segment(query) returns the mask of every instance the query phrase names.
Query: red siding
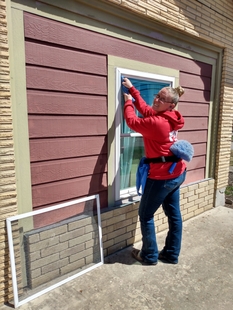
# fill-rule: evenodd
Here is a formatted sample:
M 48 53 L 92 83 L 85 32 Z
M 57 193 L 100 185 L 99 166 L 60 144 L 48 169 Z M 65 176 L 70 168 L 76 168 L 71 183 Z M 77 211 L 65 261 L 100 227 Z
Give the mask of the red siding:
M 107 103 L 106 96 L 99 96 L 84 94 L 61 93 L 32 90 L 28 90 L 27 94 L 28 108 L 28 114 L 63 115 L 89 115 L 91 110 L 94 115 L 107 115 Z
M 102 56 L 90 53 L 84 52 L 80 52 L 76 50 L 69 50 L 64 48 L 45 45 L 40 45 L 40 48 L 38 48 L 38 44 L 34 42 L 25 42 L 25 48 L 27 56 L 27 63 L 32 65 L 36 64 L 42 67 L 58 68 L 62 68 L 66 70 L 79 72 L 83 72 L 105 76 L 107 68 L 106 59 Z
M 86 136 L 106 135 L 107 130 L 107 124 L 105 116 L 99 116 L 98 118 L 94 116 L 51 116 L 29 115 L 29 126 L 30 130 L 29 132 L 30 138 L 36 138 L 59 137 Z
M 32 89 L 36 89 L 56 91 L 66 92 L 81 93 L 90 94 L 107 95 L 107 81 L 106 77 L 98 76 L 73 72 L 64 72 L 63 70 L 33 67 L 27 67 L 26 71 L 27 81 L 27 87 Z
M 89 175 L 98 174 L 105 172 L 107 172 L 107 165 L 106 167 L 107 158 L 106 154 L 101 154 L 98 156 L 94 156 L 69 159 L 56 160 L 40 162 L 32 163 L 31 165 L 32 185 L 47 183 L 57 181 L 64 179 L 68 179 L 80 177 Z
M 77 194 L 81 197 L 90 195 L 101 192 L 101 191 L 106 190 L 107 186 L 107 182 L 106 173 L 99 174 L 88 176 L 84 176 L 80 178 L 77 178 L 43 184 L 37 186 L 33 186 L 32 192 L 33 194 L 33 206 L 36 207 L 47 205 L 50 205 L 54 203 L 54 201 L 67 201 L 71 199 L 77 199 Z
M 192 162 L 188 164 L 188 171 L 186 183 L 203 179 L 205 175 L 206 149 L 208 132 L 208 120 L 212 66 L 201 62 L 149 48 L 145 46 L 126 41 L 30 14 L 25 13 L 24 17 L 25 27 L 25 39 L 27 86 L 29 122 L 30 150 L 31 162 L 33 207 L 40 207 L 92 194 L 100 193 L 102 207 L 107 207 L 107 61 L 107 56 L 112 55 L 180 70 L 180 83 L 185 89 L 185 93 L 182 97 L 178 107 L 185 118 L 185 125 L 179 134 L 179 139 L 186 139 L 193 143 L 195 151 L 195 156 Z
M 30 154 L 31 162 L 45 161 L 49 160 L 58 159 L 70 158 L 83 157 L 103 154 L 107 154 L 107 146 L 104 137 L 100 136 L 101 137 L 78 137 L 72 138 L 38 139 L 30 139 Z
M 211 69 L 210 65 L 193 60 L 174 55 L 161 51 L 145 47 L 145 46 L 107 36 L 88 30 L 76 27 L 41 17 L 25 13 L 24 17 L 25 25 L 25 37 L 43 42 L 46 44 L 58 44 L 64 48 L 66 47 L 84 51 L 92 52 L 98 54 L 106 55 L 110 54 L 128 59 L 132 59 L 141 61 L 166 67 L 169 67 L 180 70 L 184 72 L 189 72 L 197 75 L 211 77 Z

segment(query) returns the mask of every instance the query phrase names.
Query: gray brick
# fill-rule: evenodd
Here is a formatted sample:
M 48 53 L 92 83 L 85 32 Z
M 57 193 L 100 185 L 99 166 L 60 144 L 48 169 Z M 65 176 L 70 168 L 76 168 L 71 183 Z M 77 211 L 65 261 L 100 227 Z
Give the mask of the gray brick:
M 86 257 L 85 258 L 85 264 L 88 265 L 93 263 L 94 261 L 94 255 L 92 255 L 94 254 L 90 255 Z
M 85 257 L 93 254 L 93 248 L 91 248 L 86 250 L 85 250 L 70 256 L 70 263 L 74 262 L 75 261 Z
M 114 243 L 116 244 L 121 242 L 124 241 L 132 236 L 131 232 L 127 232 L 129 233 L 126 233 L 122 235 L 115 238 L 114 239 Z
M 53 246 L 54 245 L 59 243 L 59 236 L 55 236 L 57 237 L 52 237 L 48 239 L 46 239 L 42 241 L 29 245 L 29 251 L 32 252 L 38 251 L 38 250 Z
M 68 225 L 68 231 L 70 231 L 74 229 L 80 228 L 89 225 L 87 224 L 92 224 L 92 218 L 90 217 L 86 217 L 88 218 L 80 219 L 78 220 L 69 224 Z
M 58 270 L 54 270 L 56 271 L 49 272 L 39 277 L 32 279 L 31 278 L 31 282 L 29 284 L 31 288 L 32 289 L 37 287 L 42 284 L 47 283 L 51 280 L 55 279 L 55 278 L 59 277 L 60 271 Z
M 98 246 L 97 248 L 96 245 L 93 249 L 92 253 L 89 255 L 85 257 L 86 265 L 95 263 L 99 263 L 101 260 L 100 250 Z
M 96 229 L 95 225 L 88 225 L 86 226 L 85 227 L 85 233 L 86 233 L 96 230 Z
M 62 242 L 64 243 L 60 243 L 50 247 L 44 248 L 46 249 L 41 249 L 41 257 L 45 257 L 54 253 L 59 253 L 67 249 L 68 247 L 68 242 Z
M 75 261 L 72 263 L 65 266 L 60 269 L 61 275 L 63 275 L 73 271 L 77 271 L 75 272 L 78 273 L 78 268 L 81 268 L 85 266 L 85 261 L 83 257 L 82 259 Z
M 33 262 L 31 262 L 31 270 L 33 270 L 44 266 L 48 264 L 49 263 L 54 262 L 58 260 L 59 260 L 59 253 L 58 253 L 51 255 L 51 256 L 39 259 Z
M 113 253 L 126 247 L 126 241 L 123 241 L 117 244 L 114 244 L 114 245 L 108 248 L 108 255 L 112 254 Z
M 84 248 L 84 243 L 77 245 L 72 247 L 60 252 L 60 256 L 61 260 L 62 258 L 70 256 L 75 254 L 84 250 L 85 246 Z
M 30 272 L 30 276 L 31 278 L 35 278 L 41 276 L 42 272 L 41 268 L 37 268 L 39 269 L 35 269 Z
M 65 259 L 59 260 L 57 261 L 47 265 L 41 268 L 42 272 L 42 274 L 49 273 L 47 272 L 53 271 L 58 269 L 58 270 L 62 267 L 67 265 L 69 263 L 68 258 L 63 258 Z
M 91 240 L 90 240 L 86 242 L 85 243 L 85 249 L 87 249 L 94 246 L 95 242 L 93 239 Z
M 69 242 L 69 247 L 72 247 L 76 245 L 84 243 L 89 240 L 92 239 L 92 233 L 88 233 L 88 234 L 82 236 L 71 240 Z
M 37 233 L 35 234 L 34 234 L 26 236 L 27 239 L 30 245 L 31 244 L 37 242 L 41 239 L 39 239 L 39 234 Z
M 56 237 L 59 235 L 63 234 L 63 233 L 67 232 L 67 224 L 64 224 L 64 225 L 52 228 L 53 229 L 49 229 L 41 232 L 40 235 L 40 240 L 49 239 Z
M 63 242 L 68 240 L 73 239 L 80 236 L 84 235 L 85 231 L 85 228 L 83 227 L 81 228 L 80 228 L 67 232 L 64 234 L 60 236 L 60 242 Z
M 41 258 L 40 251 L 38 251 L 30 253 L 27 251 L 26 256 L 26 260 L 30 261 L 34 261 Z

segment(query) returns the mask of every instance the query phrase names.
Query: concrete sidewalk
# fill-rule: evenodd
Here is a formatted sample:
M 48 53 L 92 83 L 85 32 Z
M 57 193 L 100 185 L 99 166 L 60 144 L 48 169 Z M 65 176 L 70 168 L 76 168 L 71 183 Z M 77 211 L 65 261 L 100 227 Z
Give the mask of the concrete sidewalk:
M 144 266 L 134 260 L 130 254 L 132 247 L 123 250 L 107 258 L 105 264 L 78 278 L 57 288 L 18 308 L 18 309 L 45 310 L 61 309 L 66 310 L 123 310 L 145 309 L 168 310 L 226 310 L 233 309 L 233 209 L 225 207 L 217 207 L 183 223 L 184 225 L 182 250 L 178 266 L 160 262 L 155 266 Z M 159 248 L 162 248 L 166 234 L 166 231 L 157 235 Z M 9 310 L 9 306 L 2 306 L 1 310 Z M 141 244 L 137 243 L 133 246 L 139 249 Z

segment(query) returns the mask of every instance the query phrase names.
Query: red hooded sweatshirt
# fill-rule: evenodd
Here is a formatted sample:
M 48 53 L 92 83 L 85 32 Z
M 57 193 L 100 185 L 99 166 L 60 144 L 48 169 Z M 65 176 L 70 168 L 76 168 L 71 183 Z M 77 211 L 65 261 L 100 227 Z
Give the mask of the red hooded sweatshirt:
M 174 155 L 169 149 L 172 144 L 177 140 L 177 131 L 184 126 L 184 120 L 181 114 L 177 110 L 162 112 L 155 112 L 142 98 L 139 91 L 135 87 L 131 87 L 129 90 L 135 101 L 133 106 L 132 100 L 126 101 L 124 107 L 124 116 L 128 127 L 137 132 L 142 134 L 144 142 L 145 152 L 145 156 L 148 158 L 152 158 L 164 156 L 170 156 Z M 175 178 L 182 174 L 186 167 L 185 162 L 182 160 L 177 163 L 172 175 L 168 171 L 173 162 L 157 163 L 150 163 L 149 178 L 163 180 Z M 136 108 L 143 117 L 144 118 L 140 118 L 136 115 L 134 106 L 135 105 Z

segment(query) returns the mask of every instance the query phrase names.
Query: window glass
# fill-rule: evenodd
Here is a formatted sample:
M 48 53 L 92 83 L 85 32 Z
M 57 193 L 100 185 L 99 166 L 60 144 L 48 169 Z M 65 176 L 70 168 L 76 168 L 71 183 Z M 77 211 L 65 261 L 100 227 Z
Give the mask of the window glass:
M 127 125 L 125 121 L 122 112 L 121 119 L 121 128 L 120 151 L 120 189 L 123 194 L 125 190 L 129 190 L 130 188 L 135 189 L 136 181 L 136 173 L 139 161 L 144 155 L 144 148 L 143 139 L 140 134 L 132 134 L 133 132 Z M 130 80 L 135 87 L 140 91 L 141 96 L 149 106 L 153 104 L 154 95 L 158 93 L 161 88 L 171 85 L 171 82 L 164 82 L 153 80 L 147 80 L 139 78 L 130 78 Z M 123 113 L 124 99 L 122 94 L 121 101 L 122 111 Z M 136 110 L 137 117 L 143 117 Z

